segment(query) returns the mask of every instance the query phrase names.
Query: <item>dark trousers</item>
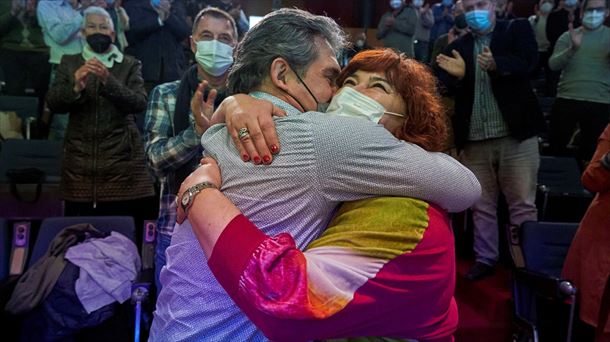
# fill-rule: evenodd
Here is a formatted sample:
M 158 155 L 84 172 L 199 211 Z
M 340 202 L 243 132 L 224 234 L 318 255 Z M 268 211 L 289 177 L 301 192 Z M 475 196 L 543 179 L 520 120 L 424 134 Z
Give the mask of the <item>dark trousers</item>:
M 551 152 L 555 155 L 571 155 L 566 147 L 576 128 L 577 122 L 580 129 L 580 138 L 577 158 L 581 161 L 589 161 L 596 149 L 598 138 L 604 130 L 606 126 L 610 121 L 610 104 L 597 103 L 593 102 L 557 98 L 551 110 L 550 133 L 550 144 Z

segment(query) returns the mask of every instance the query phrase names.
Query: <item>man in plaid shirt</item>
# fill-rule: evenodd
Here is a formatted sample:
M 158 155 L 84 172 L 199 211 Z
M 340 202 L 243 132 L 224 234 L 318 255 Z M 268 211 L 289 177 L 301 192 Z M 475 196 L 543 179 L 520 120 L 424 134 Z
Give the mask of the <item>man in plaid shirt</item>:
M 232 62 L 232 53 L 237 41 L 237 30 L 233 18 L 225 12 L 214 8 L 209 8 L 201 11 L 195 19 L 190 40 L 191 49 L 196 57 L 197 63 L 188 69 L 181 80 L 165 83 L 154 88 L 151 93 L 145 119 L 145 134 L 146 144 L 145 148 L 149 166 L 159 179 L 160 185 L 160 194 L 159 217 L 157 221 L 157 240 L 155 268 L 157 291 L 161 288 L 158 279 L 159 272 L 165 264 L 165 250 L 170 243 L 176 218 L 176 195 L 181 183 L 197 165 L 202 156 L 200 139 L 207 126 L 201 110 L 204 99 L 207 105 L 218 105 L 224 98 L 225 81 Z

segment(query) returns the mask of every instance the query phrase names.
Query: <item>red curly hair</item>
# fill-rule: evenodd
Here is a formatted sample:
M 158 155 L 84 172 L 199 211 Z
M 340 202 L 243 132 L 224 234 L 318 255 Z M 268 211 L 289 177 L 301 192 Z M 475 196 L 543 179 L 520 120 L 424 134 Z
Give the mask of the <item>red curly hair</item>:
M 349 63 L 342 71 L 337 80 L 337 84 L 341 86 L 347 77 L 359 70 L 370 72 L 384 72 L 389 82 L 402 97 L 406 104 L 406 112 L 401 134 L 397 138 L 417 145 L 428 151 L 437 152 L 444 150 L 447 141 L 448 131 L 445 115 L 436 86 L 436 79 L 425 65 L 415 60 L 398 53 L 391 49 L 376 49 L 361 52 L 355 55 Z

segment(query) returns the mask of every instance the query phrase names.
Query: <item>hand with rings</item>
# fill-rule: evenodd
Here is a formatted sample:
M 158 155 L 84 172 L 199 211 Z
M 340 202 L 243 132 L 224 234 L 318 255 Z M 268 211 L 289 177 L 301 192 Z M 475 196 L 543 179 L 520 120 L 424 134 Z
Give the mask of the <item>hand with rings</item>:
M 245 127 L 241 128 L 240 128 L 238 132 L 238 138 L 243 141 L 243 140 L 248 138 L 249 137 L 249 133 L 247 128 Z
M 275 124 L 273 117 L 282 117 L 286 115 L 285 111 L 265 100 L 257 99 L 248 95 L 242 94 L 236 94 L 226 98 L 217 109 L 211 119 L 212 124 L 222 122 L 226 122 L 227 129 L 241 157 L 244 162 L 251 161 L 255 164 L 271 164 L 274 155 L 280 152 L 280 143 L 276 133 Z

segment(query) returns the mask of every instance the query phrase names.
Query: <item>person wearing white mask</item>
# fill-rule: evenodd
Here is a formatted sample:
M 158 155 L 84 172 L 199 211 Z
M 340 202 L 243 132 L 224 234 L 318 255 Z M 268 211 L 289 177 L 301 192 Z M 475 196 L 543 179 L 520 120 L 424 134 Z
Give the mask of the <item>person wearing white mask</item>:
M 383 42 L 384 47 L 393 48 L 404 53 L 410 57 L 414 57 L 414 37 L 419 19 L 418 11 L 412 6 L 406 6 L 402 0 L 390 0 L 389 3 L 391 10 L 385 13 L 381 18 L 378 25 L 377 38 Z
M 154 88 L 151 93 L 145 117 L 145 148 L 149 167 L 160 180 L 160 195 L 159 216 L 157 222 L 157 243 L 155 267 L 158 290 L 160 290 L 158 275 L 161 268 L 165 263 L 165 250 L 170 242 L 175 220 L 175 196 L 182 181 L 196 166 L 202 154 L 200 138 L 207 127 L 201 115 L 201 106 L 204 101 L 213 105 L 218 104 L 224 99 L 226 78 L 233 61 L 233 50 L 237 43 L 237 29 L 233 16 L 217 8 L 207 8 L 199 12 L 194 21 L 190 43 L 191 51 L 195 54 L 196 63 L 187 70 L 181 80 L 165 83 Z
M 472 31 L 450 43 L 436 59 L 435 71 L 447 95 L 455 95 L 455 112 L 453 120 L 455 142 L 462 162 L 476 175 L 482 185 L 483 193 L 481 199 L 471 208 L 473 213 L 475 262 L 466 275 L 467 280 L 475 281 L 491 275 L 499 258 L 499 232 L 497 210 L 499 193 L 504 193 L 508 206 L 510 225 L 517 226 L 528 220 L 537 220 L 537 210 L 535 204 L 536 186 L 539 163 L 538 134 L 544 127 L 544 122 L 537 98 L 530 84 L 529 76 L 537 61 L 537 46 L 531 25 L 526 19 L 496 20 L 495 14 L 496 0 L 463 0 L 466 22 Z
M 548 67 L 548 60 L 552 52 L 550 49 L 550 43 L 547 37 L 546 29 L 548 16 L 553 9 L 554 5 L 553 0 L 541 0 L 536 6 L 535 15 L 530 16 L 529 20 L 534 31 L 538 48 L 538 63 L 536 68 L 533 73 L 533 77 L 538 77 L 541 71 L 544 71 L 544 95 L 549 96 L 553 93 L 552 89 L 551 77 L 551 73 Z
M 418 24 L 416 29 L 414 46 L 415 58 L 421 62 L 428 63 L 429 59 L 429 54 L 431 50 L 430 43 L 430 31 L 434 24 L 434 17 L 429 3 L 425 3 L 424 0 L 413 0 L 412 4 L 418 12 L 419 17 Z
M 598 138 L 609 121 L 610 102 L 610 29 L 602 24 L 609 14 L 608 0 L 584 0 L 581 10 L 582 27 L 576 28 L 570 23 L 569 28 L 558 40 L 552 55 L 549 60 L 550 69 L 562 72 L 557 89 L 557 98 L 551 111 L 550 141 L 552 152 L 559 155 L 564 155 L 568 153 L 566 147 L 578 123 L 580 128 L 580 141 L 577 158 L 581 161 L 588 162 L 595 151 Z

